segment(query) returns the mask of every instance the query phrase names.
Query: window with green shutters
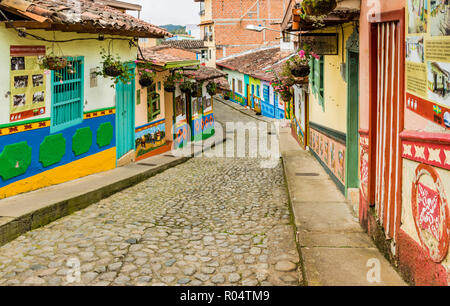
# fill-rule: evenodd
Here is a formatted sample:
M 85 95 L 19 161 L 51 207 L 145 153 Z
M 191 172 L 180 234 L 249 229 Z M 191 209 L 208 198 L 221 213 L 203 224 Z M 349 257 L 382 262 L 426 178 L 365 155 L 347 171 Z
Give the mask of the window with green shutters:
M 324 57 L 322 56 L 319 60 L 315 59 L 311 59 L 310 64 L 311 68 L 310 81 L 312 89 L 313 94 L 317 97 L 319 103 L 322 107 L 324 110 Z
M 147 91 L 148 114 L 148 122 L 152 122 L 161 112 L 160 103 L 160 96 L 156 91 L 156 87 L 154 83 L 153 86 L 148 88 Z
M 67 57 L 68 64 L 66 68 L 62 69 L 56 73 L 52 70 L 51 81 L 52 90 L 51 113 L 51 133 L 57 132 L 82 122 L 83 118 L 84 90 L 83 86 L 84 66 L 84 57 Z

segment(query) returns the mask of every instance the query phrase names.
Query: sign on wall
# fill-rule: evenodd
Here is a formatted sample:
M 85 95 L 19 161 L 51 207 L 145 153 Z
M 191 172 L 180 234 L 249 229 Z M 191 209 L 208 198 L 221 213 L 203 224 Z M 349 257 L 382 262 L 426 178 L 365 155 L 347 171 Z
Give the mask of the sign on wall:
M 301 48 L 305 43 L 312 49 L 310 50 L 320 55 L 338 55 L 338 33 L 307 33 L 300 36 L 300 44 Z
M 10 46 L 10 86 L 11 90 L 10 117 L 10 122 L 16 121 L 44 114 L 45 110 L 46 88 L 44 70 L 40 69 L 38 62 L 39 56 L 45 56 L 46 52 L 45 46 Z
M 407 4 L 406 35 L 406 94 L 407 108 L 425 118 L 445 128 L 450 129 L 450 19 L 450 0 L 406 0 Z

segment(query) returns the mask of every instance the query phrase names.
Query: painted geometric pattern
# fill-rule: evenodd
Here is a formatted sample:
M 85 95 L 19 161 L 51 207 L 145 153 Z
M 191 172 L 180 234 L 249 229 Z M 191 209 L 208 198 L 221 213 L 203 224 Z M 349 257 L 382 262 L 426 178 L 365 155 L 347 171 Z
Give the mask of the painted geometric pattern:
M 419 143 L 404 141 L 403 144 L 403 158 L 404 158 L 430 165 L 445 169 L 450 170 L 450 146 L 424 143 Z
M 41 143 L 40 147 L 39 160 L 45 168 L 55 164 L 61 161 L 66 152 L 66 141 L 62 134 L 56 134 L 45 137 L 44 141 Z
M 100 125 L 97 131 L 97 143 L 99 147 L 103 147 L 109 145 L 113 139 L 114 129 L 111 123 L 109 122 L 105 122 Z
M 88 127 L 84 127 L 86 128 L 82 128 L 78 129 L 72 138 L 72 149 L 75 155 L 76 156 L 83 155 L 81 154 L 87 153 L 92 145 L 92 132 L 90 128 Z
M 45 121 L 35 122 L 33 123 L 19 124 L 15 126 L 6 127 L 4 128 L 0 128 L 0 136 L 3 136 L 33 130 L 49 127 L 51 124 L 50 120 L 46 119 L 43 120 Z
M 46 118 L 41 121 L 28 123 L 18 123 L 17 125 L 4 127 L 0 127 L 0 136 L 3 136 L 33 130 L 49 127 L 51 125 L 51 121 L 47 118 Z M 115 114 L 115 108 L 112 108 L 99 111 L 86 112 L 84 115 L 84 119 L 90 119 L 108 115 Z
M 25 141 L 22 142 L 5 146 L 4 150 L 0 155 L 0 175 L 4 180 L 8 180 L 15 177 L 22 175 L 26 172 L 31 163 L 31 156 L 32 148 Z

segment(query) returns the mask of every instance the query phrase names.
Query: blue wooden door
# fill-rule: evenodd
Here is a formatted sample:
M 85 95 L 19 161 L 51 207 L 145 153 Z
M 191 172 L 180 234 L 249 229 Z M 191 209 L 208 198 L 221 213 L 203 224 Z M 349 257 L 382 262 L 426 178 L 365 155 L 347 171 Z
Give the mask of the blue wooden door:
M 135 82 L 134 80 L 126 84 L 119 82 L 116 86 L 116 122 L 117 130 L 116 135 L 117 139 L 117 158 L 120 158 L 135 148 L 135 102 Z M 131 71 L 134 75 L 134 68 L 130 68 Z

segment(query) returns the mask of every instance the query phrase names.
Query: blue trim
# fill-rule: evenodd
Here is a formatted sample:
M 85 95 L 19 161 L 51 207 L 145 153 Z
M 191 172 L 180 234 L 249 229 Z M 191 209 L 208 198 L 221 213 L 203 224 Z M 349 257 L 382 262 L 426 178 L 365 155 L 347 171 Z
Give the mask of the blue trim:
M 165 121 L 165 117 L 164 119 L 159 119 L 161 120 L 154 121 L 150 123 L 145 124 L 137 127 L 135 127 L 135 130 L 146 127 L 152 125 Z
M 79 109 L 80 118 L 76 119 L 64 124 L 54 125 L 56 121 L 56 113 L 55 109 L 56 105 L 56 94 L 54 90 L 56 86 L 60 85 L 59 83 L 55 83 L 55 73 L 56 72 L 52 71 L 51 76 L 51 120 L 50 133 L 55 133 L 66 129 L 72 126 L 77 125 L 83 122 L 84 114 L 83 110 L 84 106 L 84 56 L 78 57 L 67 57 L 67 61 L 80 61 L 80 68 L 81 72 L 80 75 L 80 79 L 75 80 L 65 81 L 66 84 L 70 83 L 74 83 L 75 81 L 80 83 L 80 98 L 64 101 L 67 102 L 74 102 L 78 100 L 80 101 L 80 111 Z

